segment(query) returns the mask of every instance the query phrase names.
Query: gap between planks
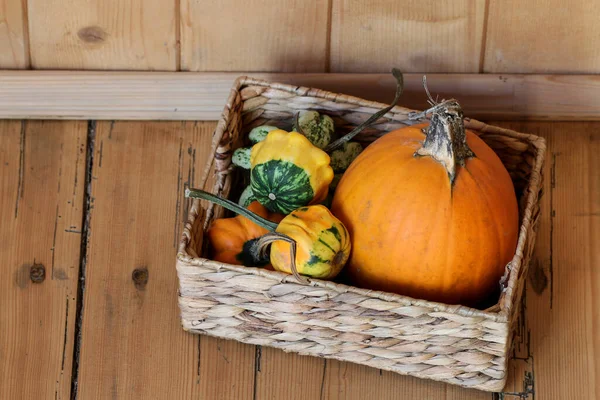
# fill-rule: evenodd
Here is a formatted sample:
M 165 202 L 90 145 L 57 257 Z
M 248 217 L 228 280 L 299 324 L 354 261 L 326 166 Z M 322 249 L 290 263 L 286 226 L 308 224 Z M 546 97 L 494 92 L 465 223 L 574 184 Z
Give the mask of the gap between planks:
M 143 72 L 54 71 L 0 71 L 0 119 L 74 119 L 97 120 L 192 120 L 213 121 L 219 119 L 235 79 L 245 75 L 269 81 L 322 89 L 386 103 L 390 101 L 395 91 L 395 82 L 391 74 L 290 73 Z M 427 74 L 429 88 L 433 94 L 445 98 L 456 97 L 462 105 L 466 116 L 479 119 L 584 120 L 600 120 L 600 77 L 592 75 L 442 74 Z M 422 85 L 422 74 L 405 74 L 405 92 L 399 104 L 407 108 L 418 109 L 427 108 L 426 97 Z
M 84 297 L 86 278 L 86 270 L 87 262 L 93 199 L 91 196 L 91 192 L 93 165 L 95 149 L 95 137 L 96 121 L 88 121 L 87 137 L 87 144 L 85 168 L 84 196 L 83 203 L 82 230 L 80 249 L 79 276 L 77 287 L 77 294 L 74 335 L 74 343 L 72 357 L 71 394 L 71 399 L 75 400 L 78 398 L 79 368 L 80 355 L 82 332 Z

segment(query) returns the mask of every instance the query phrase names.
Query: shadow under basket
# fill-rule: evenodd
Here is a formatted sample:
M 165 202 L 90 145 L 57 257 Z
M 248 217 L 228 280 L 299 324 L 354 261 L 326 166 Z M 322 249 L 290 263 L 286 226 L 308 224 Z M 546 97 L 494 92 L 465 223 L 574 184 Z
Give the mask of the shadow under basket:
M 521 307 L 521 297 L 534 245 L 540 204 L 545 144 L 544 138 L 492 126 L 470 119 L 465 119 L 465 126 L 480 136 L 498 155 L 511 175 L 519 201 L 520 229 L 517 249 L 499 284 L 500 291 L 492 306 L 484 310 L 427 301 L 385 292 L 368 290 L 334 282 L 311 279 L 309 284 L 299 283 L 293 276 L 278 272 L 221 263 L 206 258 L 205 232 L 212 220 L 224 215 L 224 209 L 193 199 L 177 254 L 177 270 L 179 281 L 179 301 L 182 325 L 186 331 L 280 349 L 290 352 L 351 362 L 398 373 L 488 391 L 502 391 L 507 378 L 507 363 Z M 317 89 L 272 83 L 242 76 L 235 83 L 213 137 L 212 154 L 200 183 L 205 188 L 209 179 L 215 183 L 209 189 L 212 193 L 234 198 L 241 191 L 243 178 L 232 168 L 231 156 L 234 149 L 248 144 L 247 134 L 254 127 L 265 124 L 290 130 L 295 114 L 302 110 L 316 110 L 331 116 L 336 124 L 336 133 L 345 133 L 387 105 Z M 389 131 L 424 121 L 408 120 L 409 109 L 397 106 L 356 138 L 365 145 Z

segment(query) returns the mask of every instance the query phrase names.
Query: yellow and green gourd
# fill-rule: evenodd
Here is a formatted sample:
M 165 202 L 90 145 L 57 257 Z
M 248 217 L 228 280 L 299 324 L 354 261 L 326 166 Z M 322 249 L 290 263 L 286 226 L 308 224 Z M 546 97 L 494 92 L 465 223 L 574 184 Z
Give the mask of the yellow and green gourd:
M 242 147 L 244 148 L 239 148 L 234 151 L 232 155 L 232 163 L 235 165 L 244 169 L 250 169 L 250 159 L 251 147 Z
M 280 129 L 276 127 L 268 125 L 264 125 L 253 128 L 248 135 L 249 138 L 252 143 L 255 144 L 264 140 L 270 131 Z
M 323 279 L 331 279 L 337 276 L 346 263 L 350 255 L 351 245 L 349 233 L 342 223 L 323 205 L 313 205 L 297 209 L 283 219 L 277 227 L 276 232 L 286 235 L 295 240 L 296 244 L 295 266 L 298 274 Z M 272 241 L 270 259 L 274 269 L 283 272 L 292 273 L 291 262 L 290 243 L 280 240 Z
M 311 143 L 320 148 L 323 149 L 330 143 L 334 133 L 334 122 L 330 116 L 320 114 L 315 111 L 303 111 L 299 113 L 293 127 L 294 131 L 301 133 L 308 138 Z
M 330 164 L 333 169 L 335 173 L 341 173 L 345 171 L 356 157 L 361 153 L 363 149 L 360 143 L 354 142 L 346 142 L 339 148 L 331 152 L 330 155 L 331 160 Z
M 281 130 L 274 130 L 269 132 L 266 138 L 252 147 L 250 159 L 251 168 L 250 179 L 253 194 L 258 201 L 270 211 L 284 214 L 288 214 L 298 208 L 311 204 L 317 204 L 324 200 L 328 193 L 328 189 L 334 174 L 330 164 L 330 158 L 328 154 L 315 146 L 304 136 L 297 132 L 288 132 Z

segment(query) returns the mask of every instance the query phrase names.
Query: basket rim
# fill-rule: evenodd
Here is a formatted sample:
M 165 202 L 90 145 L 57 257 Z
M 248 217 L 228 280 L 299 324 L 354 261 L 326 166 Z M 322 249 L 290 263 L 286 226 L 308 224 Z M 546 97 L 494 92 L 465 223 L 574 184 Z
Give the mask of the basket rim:
M 541 171 L 545 159 L 546 142 L 543 137 L 486 124 L 477 120 L 465 117 L 465 128 L 485 132 L 491 132 L 527 141 L 535 150 L 535 158 L 525 191 L 527 192 L 526 205 L 520 226 L 517 246 L 513 259 L 508 263 L 517 267 L 511 268 L 507 283 L 498 302 L 488 309 L 483 310 L 461 305 L 454 305 L 414 298 L 394 293 L 366 289 L 335 282 L 311 278 L 308 285 L 331 290 L 340 293 L 350 292 L 385 301 L 391 301 L 409 306 L 419 306 L 468 317 L 480 317 L 497 322 L 508 322 L 513 306 L 514 289 L 522 266 L 523 249 L 531 222 L 533 205 L 539 201 L 539 194 L 542 186 Z M 215 159 L 214 155 L 226 129 L 232 105 L 242 88 L 248 86 L 261 86 L 284 91 L 300 96 L 316 97 L 328 100 L 376 108 L 386 108 L 387 104 L 319 89 L 274 82 L 243 75 L 235 79 L 225 106 L 214 132 L 210 153 L 211 157 L 207 162 L 199 184 L 204 187 Z M 203 210 L 198 199 L 193 199 L 179 244 L 177 255 L 177 268 L 199 266 L 212 268 L 216 271 L 225 270 L 260 276 L 284 283 L 305 286 L 290 275 L 280 272 L 223 263 L 190 254 L 188 248 L 192 235 L 192 228 L 202 209 L 209 217 L 215 206 L 212 202 L 207 209 Z M 219 193 L 224 188 L 225 176 L 218 174 L 212 193 Z M 391 113 L 419 111 L 396 105 L 385 117 Z

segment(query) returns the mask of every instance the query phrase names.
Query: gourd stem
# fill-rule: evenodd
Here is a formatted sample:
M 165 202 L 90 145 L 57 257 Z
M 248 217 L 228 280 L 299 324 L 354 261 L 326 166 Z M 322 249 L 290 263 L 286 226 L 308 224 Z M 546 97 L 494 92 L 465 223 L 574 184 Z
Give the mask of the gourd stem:
M 205 191 L 200 189 L 186 188 L 185 193 L 185 197 L 202 199 L 210 201 L 247 218 L 258 225 L 269 231 L 273 231 L 277 228 L 277 224 L 264 218 L 241 206 L 236 203 L 229 200 Z
M 466 160 L 476 156 L 469 147 L 466 140 L 466 133 L 463 120 L 463 112 L 457 100 L 451 99 L 435 105 L 421 114 L 424 116 L 431 111 L 431 121 L 426 132 L 426 138 L 422 147 L 415 152 L 415 156 L 430 156 L 442 165 L 446 170 L 451 184 L 455 182 L 457 171 L 459 166 L 465 166 Z
M 340 147 L 345 143 L 351 140 L 362 131 L 391 110 L 395 106 L 403 92 L 403 76 L 400 70 L 393 68 L 392 73 L 397 83 L 395 96 L 393 102 L 387 107 L 375 113 L 365 121 L 356 127 L 349 133 L 328 145 L 324 150 L 328 153 Z
M 259 237 L 253 246 L 252 251 L 255 257 L 259 256 L 267 251 L 268 246 L 272 243 L 278 241 L 284 241 L 290 244 L 290 267 L 293 275 L 300 283 L 309 284 L 309 280 L 302 276 L 298 273 L 295 259 L 297 250 L 296 241 L 287 235 L 277 232 L 271 232 Z

